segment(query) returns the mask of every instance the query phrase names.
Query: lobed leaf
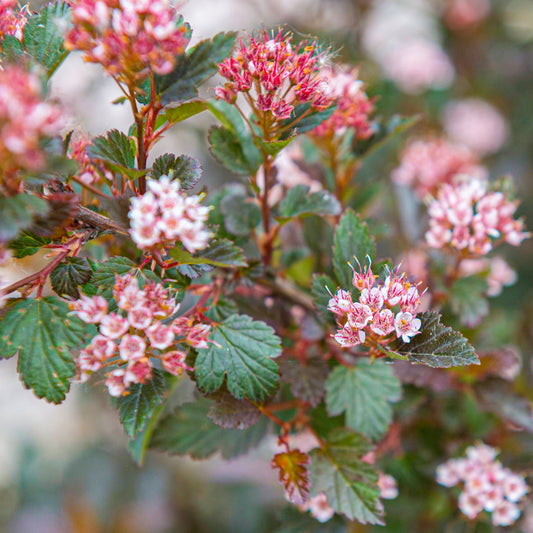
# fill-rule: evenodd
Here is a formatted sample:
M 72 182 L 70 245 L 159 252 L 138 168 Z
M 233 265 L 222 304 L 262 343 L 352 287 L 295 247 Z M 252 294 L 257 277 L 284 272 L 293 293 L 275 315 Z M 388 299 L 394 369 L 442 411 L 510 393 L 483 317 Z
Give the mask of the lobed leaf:
M 309 456 L 296 449 L 276 454 L 271 461 L 272 469 L 279 469 L 279 481 L 284 487 L 287 500 L 296 505 L 301 505 L 305 504 L 309 496 L 310 484 L 308 469 L 307 465 L 310 463 Z
M 115 129 L 107 132 L 106 136 L 99 136 L 93 139 L 92 143 L 87 149 L 88 154 L 92 157 L 106 161 L 128 169 L 133 169 L 135 165 L 135 154 L 132 141 L 127 135 Z
M 76 299 L 80 297 L 78 286 L 88 283 L 91 279 L 93 273 L 88 260 L 85 258 L 72 257 L 74 258 L 68 258 L 54 269 L 50 276 L 51 286 L 58 296 L 69 296 Z
M 22 258 L 36 253 L 44 246 L 50 243 L 51 239 L 34 234 L 30 232 L 22 232 L 22 234 L 16 239 L 10 242 L 9 247 L 13 252 L 13 256 L 16 258 Z
M 367 359 L 359 359 L 352 368 L 339 366 L 332 371 L 326 384 L 326 403 L 329 414 L 333 416 L 346 412 L 346 425 L 351 428 L 360 432 L 372 440 L 378 440 L 385 434 L 392 419 L 392 412 L 390 404 L 399 400 L 401 395 L 401 384 L 394 374 L 391 365 L 379 360 L 372 363 Z
M 281 381 L 289 383 L 292 394 L 296 397 L 307 403 L 312 407 L 316 407 L 325 395 L 325 383 L 329 373 L 329 368 L 327 364 L 323 359 L 317 358 L 310 358 L 303 364 L 293 359 L 287 359 L 280 362 Z
M 75 316 L 69 315 L 68 305 L 56 297 L 50 296 L 45 298 L 24 300 L 11 307 L 0 323 L 0 358 L 8 358 L 18 354 L 18 371 L 25 386 L 32 389 L 38 397 L 53 403 L 62 403 L 70 386 L 70 379 L 75 375 L 75 363 L 72 355 L 72 351 L 85 345 L 96 332 L 95 327 L 84 323 Z
M 217 239 L 211 242 L 209 247 L 199 253 L 198 256 L 194 257 L 184 249 L 179 247 L 173 249 L 168 253 L 182 265 L 208 265 L 222 267 L 243 267 L 247 266 L 241 249 L 227 239 Z
M 352 284 L 353 272 L 348 263 L 353 261 L 354 257 L 363 262 L 368 255 L 372 259 L 375 254 L 375 243 L 373 238 L 370 234 L 367 226 L 352 209 L 348 208 L 341 218 L 335 230 L 333 253 L 333 264 L 337 279 L 341 287 L 348 291 Z
M 383 518 L 383 511 L 379 501 L 379 490 L 377 486 L 378 475 L 373 466 L 360 459 L 372 449 L 372 444 L 362 436 L 348 429 L 339 429 L 331 432 L 325 441 L 326 449 L 315 449 L 310 452 L 311 460 L 310 472 L 311 482 L 311 495 L 315 496 L 323 492 L 326 494 L 328 504 L 337 512 L 343 514 L 351 520 L 356 520 L 363 524 L 375 524 L 384 525 Z
M 227 231 L 233 235 L 246 237 L 250 235 L 251 231 L 257 227 L 261 219 L 261 213 L 257 204 L 250 201 L 244 195 L 236 194 L 225 195 L 220 203 L 220 210 L 224 217 L 224 226 Z
M 473 348 L 462 334 L 440 323 L 441 315 L 433 311 L 427 311 L 418 316 L 422 322 L 419 334 L 411 338 L 410 343 L 405 343 L 398 338 L 389 348 L 402 356 L 409 356 L 409 361 L 437 368 L 444 368 L 474 364 L 480 364 L 479 359 Z
M 309 215 L 313 214 L 320 215 L 335 215 L 341 212 L 341 207 L 337 199 L 330 193 L 326 191 L 322 191 L 310 192 L 310 187 L 306 185 L 300 184 L 289 189 L 287 194 L 280 203 L 278 209 L 278 218 L 287 219 L 304 215 Z
M 248 315 L 233 315 L 214 327 L 210 338 L 211 342 L 209 348 L 198 350 L 195 369 L 198 387 L 204 392 L 209 393 L 218 390 L 227 378 L 228 391 L 237 399 L 248 398 L 252 400 L 261 401 L 266 399 L 276 390 L 278 383 L 278 366 L 272 359 L 281 354 L 281 342 L 272 329 L 263 322 L 252 320 Z
M 199 161 L 192 157 L 185 155 L 175 156 L 172 154 L 165 154 L 155 159 L 152 169 L 152 175 L 155 179 L 159 179 L 163 175 L 171 176 L 172 179 L 179 179 L 181 190 L 187 190 L 193 188 L 202 177 L 203 169 Z

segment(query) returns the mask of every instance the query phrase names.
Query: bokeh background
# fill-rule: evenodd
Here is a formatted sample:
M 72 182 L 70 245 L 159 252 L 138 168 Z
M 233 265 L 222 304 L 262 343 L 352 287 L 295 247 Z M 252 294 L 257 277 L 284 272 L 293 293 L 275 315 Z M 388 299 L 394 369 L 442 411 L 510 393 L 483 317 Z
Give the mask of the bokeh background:
M 456 139 L 473 143 L 493 176 L 513 175 L 522 204 L 519 212 L 526 217 L 530 231 L 533 227 L 533 6 L 532 0 L 192 0 L 180 7 L 193 29 L 195 42 L 223 30 L 249 30 L 282 24 L 302 34 L 314 34 L 338 53 L 339 61 L 358 65 L 368 93 L 376 97 L 377 112 L 382 115 L 421 115 L 420 122 L 406 137 L 366 167 L 361 179 L 375 181 L 387 195 L 398 194 L 407 214 L 410 202 L 390 184 L 390 173 L 398 161 L 398 151 L 409 138 L 445 133 Z M 127 455 L 125 438 L 106 394 L 99 394 L 97 387 L 76 386 L 61 407 L 47 405 L 22 388 L 16 377 L 14 360 L 0 363 L 0 532 L 5 533 L 257 533 L 275 532 L 280 527 L 279 514 L 286 503 L 269 462 L 277 443 L 272 438 L 248 457 L 225 462 L 218 458 L 200 462 L 149 453 L 146 465 L 140 470 Z M 94 136 L 112 127 L 126 130 L 131 123 L 127 107 L 110 104 L 120 93 L 97 66 L 83 63 L 80 56 L 72 53 L 53 78 L 53 93 L 63 101 L 71 113 L 73 125 Z M 519 281 L 494 301 L 490 319 L 500 326 L 494 333 L 500 342 L 519 346 L 523 360 L 523 389 L 531 391 L 531 351 L 533 332 L 533 243 L 527 240 L 519 249 L 505 249 L 507 260 L 518 271 Z M 154 156 L 167 151 L 190 154 L 202 160 L 208 189 L 228 178 L 207 153 L 205 138 L 211 119 L 203 115 L 171 131 L 154 151 Z M 385 219 L 380 225 L 380 209 L 368 211 L 385 239 L 384 252 L 396 257 L 402 252 L 386 239 L 392 235 Z M 395 472 L 402 490 L 424 499 L 397 467 Z M 515 532 L 533 533 L 533 509 Z M 184 381 L 176 401 L 186 401 L 192 390 Z M 404 505 L 401 498 L 386 507 L 390 518 Z M 384 531 L 407 531 L 393 521 Z M 409 215 L 403 221 L 409 234 Z

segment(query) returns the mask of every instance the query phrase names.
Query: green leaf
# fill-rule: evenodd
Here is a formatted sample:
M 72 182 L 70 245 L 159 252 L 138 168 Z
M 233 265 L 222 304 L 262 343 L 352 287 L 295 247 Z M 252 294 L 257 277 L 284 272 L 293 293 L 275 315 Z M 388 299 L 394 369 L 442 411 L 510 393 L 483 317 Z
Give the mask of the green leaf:
M 229 459 L 245 453 L 258 445 L 265 435 L 269 427 L 269 422 L 264 416 L 260 422 L 245 430 L 231 429 L 222 429 L 208 419 L 207 414 L 210 404 L 208 400 L 201 398 L 196 402 L 183 405 L 171 414 L 163 418 L 157 426 L 153 434 L 150 447 L 176 455 L 189 455 L 195 459 L 203 459 L 209 457 L 219 451 L 224 459 Z
M 128 394 L 117 398 L 114 402 L 118 409 L 120 420 L 128 437 L 133 439 L 137 436 L 139 432 L 142 432 L 156 409 L 165 400 L 166 383 L 165 374 L 161 371 L 154 369 L 153 374 L 153 378 L 144 384 L 134 384 L 127 389 Z
M 313 111 L 309 112 L 311 105 L 308 103 L 297 105 L 290 117 L 281 123 L 281 128 L 287 128 L 283 134 L 282 139 L 287 139 L 296 135 L 310 131 L 319 125 L 325 120 L 329 118 L 337 108 L 336 103 L 326 109 L 321 111 Z
M 248 176 L 256 173 L 259 166 L 255 161 L 250 161 L 246 156 L 240 140 L 237 134 L 233 131 L 222 126 L 214 126 L 210 128 L 208 135 L 209 149 L 212 156 L 224 167 L 235 174 Z
M 10 242 L 9 247 L 13 252 L 14 258 L 22 258 L 36 253 L 44 246 L 50 243 L 51 239 L 47 238 L 28 232 L 24 232 L 16 239 Z
M 363 524 L 374 524 L 385 525 L 382 518 L 383 512 L 379 500 L 379 490 L 377 486 L 378 475 L 373 466 L 360 459 L 371 450 L 373 446 L 361 435 L 346 429 L 339 429 L 331 432 L 326 438 L 326 449 L 315 449 L 310 452 L 311 460 L 310 472 L 311 482 L 311 493 L 313 497 L 324 491 L 329 505 L 337 512 L 345 515 L 351 520 L 356 520 Z
M 172 154 L 167 153 L 157 158 L 154 162 L 152 169 L 152 174 L 153 178 L 158 179 L 163 175 L 167 175 L 173 179 L 179 179 L 181 190 L 188 190 L 195 186 L 202 176 L 203 169 L 199 161 L 194 158 L 187 155 L 181 155 L 177 157 Z
M 412 337 L 410 343 L 405 343 L 399 339 L 389 346 L 391 350 L 403 356 L 408 356 L 411 363 L 418 363 L 437 368 L 444 368 L 474 364 L 480 364 L 479 358 L 465 337 L 451 328 L 440 324 L 441 315 L 433 311 L 427 311 L 416 317 L 421 319 L 421 333 Z
M 91 157 L 104 160 L 128 168 L 133 168 L 135 164 L 135 156 L 132 141 L 126 134 L 114 129 L 107 132 L 107 136 L 99 136 L 93 139 L 92 143 L 87 150 Z
M 398 401 L 401 395 L 401 384 L 394 374 L 391 365 L 379 360 L 370 363 L 368 359 L 359 359 L 353 367 L 337 366 L 330 375 L 326 384 L 326 403 L 329 415 L 335 416 L 345 412 L 347 426 L 362 433 L 372 440 L 378 440 L 385 434 L 392 419 L 392 412 L 390 403 Z
M 256 424 L 261 419 L 262 414 L 257 407 L 247 400 L 238 400 L 234 398 L 226 392 L 216 393 L 215 401 L 208 410 L 207 417 L 218 426 L 225 429 L 235 429 L 244 430 Z
M 222 267 L 243 267 L 248 266 L 243 255 L 242 250 L 227 239 L 217 239 L 212 242 L 209 247 L 202 251 L 197 257 L 193 257 L 190 253 L 183 249 L 178 247 L 173 249 L 168 253 L 182 265 L 208 265 Z
M 211 39 L 201 41 L 186 54 L 178 56 L 176 60 L 176 65 L 172 72 L 166 75 L 155 76 L 156 89 L 163 105 L 182 103 L 197 96 L 197 87 L 206 80 L 217 72 L 218 66 L 232 51 L 237 34 L 234 32 L 218 33 Z
M 252 400 L 261 401 L 266 399 L 276 390 L 278 383 L 278 366 L 272 359 L 281 354 L 281 342 L 272 329 L 263 322 L 252 320 L 248 315 L 233 315 L 214 328 L 210 337 L 211 342 L 209 348 L 198 350 L 198 356 L 196 360 L 196 375 L 198 387 L 206 393 L 217 391 L 222 385 L 226 377 L 229 392 L 237 399 L 248 398 Z
M 352 262 L 355 257 L 361 262 L 365 261 L 368 255 L 372 260 L 375 254 L 375 245 L 373 237 L 369 233 L 368 227 L 352 209 L 348 208 L 343 215 L 338 224 L 335 230 L 333 253 L 333 264 L 338 281 L 341 287 L 347 290 L 352 286 L 353 271 L 347 262 Z
M 166 108 L 163 116 L 169 123 L 174 124 L 178 123 L 198 114 L 206 109 L 206 106 L 204 102 L 200 100 L 195 100 L 190 102 L 184 103 L 176 107 Z
M 19 194 L 12 197 L 0 197 L 0 242 L 4 242 L 12 240 L 17 237 L 20 231 L 29 228 L 32 224 L 34 218 L 38 216 L 44 216 L 48 211 L 48 205 L 46 201 L 38 197 L 27 194 Z
M 109 288 L 114 286 L 116 276 L 123 276 L 135 268 L 135 264 L 129 259 L 125 257 L 117 256 L 106 261 L 100 265 L 98 267 L 94 273 L 92 282 L 95 286 L 100 287 Z
M 255 229 L 260 222 L 261 218 L 261 213 L 259 207 L 245 196 L 240 194 L 229 194 L 224 197 L 220 203 L 220 210 L 224 217 L 224 228 L 230 233 L 236 236 L 248 237 L 253 229 Z
M 528 398 L 521 396 L 514 391 L 511 384 L 501 379 L 493 378 L 476 384 L 474 389 L 481 406 L 513 424 L 513 426 L 518 426 L 533 434 L 533 404 Z
M 269 155 L 275 157 L 278 153 L 289 145 L 296 137 L 295 135 L 290 137 L 283 140 L 275 141 L 265 141 L 260 137 L 254 136 L 253 140 L 256 146 L 261 150 L 265 152 Z
M 9 358 L 18 353 L 18 371 L 25 386 L 32 389 L 38 397 L 54 403 L 62 403 L 70 386 L 70 379 L 75 375 L 75 363 L 72 357 L 72 351 L 85 345 L 96 332 L 94 325 L 85 324 L 75 316 L 69 315 L 68 304 L 51 295 L 45 298 L 24 300 L 11 307 L 0 323 L 0 358 Z
M 338 288 L 336 282 L 326 275 L 321 275 L 315 274 L 313 276 L 311 292 L 312 291 L 314 304 L 324 319 L 328 321 L 335 321 L 334 316 L 328 309 L 328 304 L 331 297 L 330 293 L 335 294 Z M 329 293 L 327 289 L 329 289 Z
M 24 55 L 24 49 L 21 42 L 15 37 L 11 35 L 4 35 L 0 42 L 0 57 L 4 63 L 16 63 L 21 61 Z
M 310 193 L 310 186 L 299 184 L 290 189 L 279 205 L 278 218 L 289 219 L 297 216 L 314 214 L 319 215 L 335 215 L 340 213 L 341 207 L 337 199 L 330 193 L 326 191 L 318 191 Z
M 70 19 L 70 8 L 66 3 L 60 2 L 51 3 L 43 7 L 40 13 L 31 16 L 24 27 L 23 38 L 23 45 L 26 52 L 46 68 L 48 77 L 52 75 L 68 54 L 68 51 L 64 48 L 63 29 Z
M 92 276 L 92 269 L 87 259 L 75 257 L 73 258 L 68 258 L 54 269 L 50 276 L 51 284 L 54 291 L 60 296 L 69 296 L 76 299 L 80 297 L 78 286 L 83 285 L 89 282 Z
M 310 358 L 303 364 L 296 360 L 292 359 L 287 359 L 280 362 L 280 367 L 281 381 L 289 383 L 292 394 L 296 397 L 307 403 L 312 407 L 316 407 L 325 395 L 325 383 L 329 373 L 329 369 L 328 365 L 323 359 L 317 358 Z
M 489 310 L 489 306 L 486 294 L 488 286 L 484 276 L 476 275 L 471 275 L 460 279 L 455 282 L 451 290 L 450 299 L 451 310 L 458 316 L 461 323 L 469 327 L 473 327 L 480 323 L 482 318 L 488 314 Z

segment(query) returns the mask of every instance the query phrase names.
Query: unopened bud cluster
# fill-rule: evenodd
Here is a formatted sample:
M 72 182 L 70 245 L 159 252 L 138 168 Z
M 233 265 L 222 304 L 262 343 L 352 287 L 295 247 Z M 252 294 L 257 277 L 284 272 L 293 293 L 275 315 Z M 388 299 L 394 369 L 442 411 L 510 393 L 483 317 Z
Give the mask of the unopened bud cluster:
M 153 359 L 159 359 L 164 370 L 178 376 L 183 370 L 188 368 L 185 362 L 187 352 L 177 349 L 177 345 L 191 346 L 197 348 L 206 348 L 211 326 L 196 322 L 194 318 L 178 317 L 169 322 L 170 318 L 176 313 L 179 307 L 163 285 L 151 282 L 140 288 L 136 278 L 128 274 L 122 277 L 117 276 L 113 294 L 118 308 L 116 312 L 109 312 L 108 301 L 101 296 L 84 297 L 70 304 L 71 309 L 85 323 L 99 324 L 99 332 L 80 353 L 77 363 L 80 382 L 85 382 L 95 372 L 103 368 L 111 368 L 105 377 L 110 396 L 122 396 L 131 384 L 147 382 L 152 377 Z
M 354 269 L 353 286 L 360 294 L 355 302 L 350 291 L 341 289 L 329 300 L 328 309 L 336 315 L 337 319 L 338 330 L 334 337 L 341 346 L 348 347 L 364 344 L 369 336 L 379 341 L 382 346 L 384 340 L 391 340 L 395 337 L 400 338 L 405 342 L 410 342 L 411 338 L 420 332 L 421 320 L 415 317 L 420 304 L 420 294 L 417 287 L 408 282 L 405 274 L 398 275 L 398 268 L 388 275 L 383 282 L 379 282 L 370 265 L 365 268 L 359 267 L 359 272 Z
M 180 190 L 179 180 L 171 180 L 168 176 L 163 176 L 158 180 L 147 180 L 148 191 L 142 196 L 131 199 L 131 208 L 129 214 L 131 226 L 131 236 L 140 249 L 149 249 L 155 246 L 172 247 L 179 240 L 189 252 L 193 253 L 206 247 L 212 235 L 205 227 L 210 208 L 201 205 L 202 195 L 185 196 Z
M 166 0 L 71 0 L 73 26 L 67 34 L 65 44 L 69 50 L 82 50 L 86 61 L 101 64 L 110 74 L 135 81 L 147 77 L 151 71 L 160 74 L 168 74 L 175 66 L 176 57 L 184 52 L 190 38 L 190 28 Z
M 467 448 L 466 457 L 458 459 L 452 459 L 440 465 L 437 469 L 437 482 L 448 488 L 463 483 L 463 489 L 459 497 L 459 508 L 469 519 L 474 519 L 485 510 L 491 514 L 494 526 L 508 526 L 514 523 L 519 517 L 521 512 L 517 504 L 522 500 L 529 490 L 523 477 L 506 468 L 496 459 L 497 451 L 493 448 L 484 444 L 479 444 Z

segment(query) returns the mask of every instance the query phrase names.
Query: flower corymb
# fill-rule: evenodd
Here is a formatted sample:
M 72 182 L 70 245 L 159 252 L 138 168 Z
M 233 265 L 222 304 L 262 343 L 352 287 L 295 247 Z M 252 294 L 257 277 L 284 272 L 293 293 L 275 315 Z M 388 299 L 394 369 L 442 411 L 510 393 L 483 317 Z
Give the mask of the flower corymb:
M 185 196 L 180 190 L 178 180 L 171 180 L 168 176 L 163 176 L 158 180 L 147 180 L 148 191 L 142 197 L 132 198 L 129 216 L 131 223 L 131 236 L 140 249 L 149 249 L 155 246 L 172 247 L 176 241 L 180 240 L 186 249 L 193 253 L 206 247 L 212 235 L 205 227 L 210 208 L 201 205 L 202 195 Z
M 196 347 L 206 347 L 211 326 L 195 322 L 194 317 L 179 317 L 168 323 L 161 322 L 172 317 L 179 308 L 174 299 L 162 285 L 151 282 L 140 288 L 136 278 L 128 274 L 116 279 L 113 295 L 118 307 L 117 311 L 109 313 L 107 301 L 102 296 L 84 297 L 70 304 L 71 309 L 83 322 L 99 324 L 99 332 L 81 352 L 77 361 L 79 381 L 84 382 L 95 372 L 103 368 L 110 368 L 107 374 L 106 384 L 111 396 L 120 396 L 134 383 L 144 383 L 152 377 L 154 359 L 159 359 L 163 368 L 169 373 L 177 375 L 188 368 L 185 362 L 187 352 L 175 349 L 178 344 Z
M 288 119 L 297 105 L 308 103 L 313 109 L 320 110 L 327 108 L 333 100 L 327 85 L 321 77 L 322 59 L 317 52 L 317 42 L 304 42 L 294 47 L 291 43 L 292 35 L 288 33 L 283 34 L 281 30 L 275 35 L 265 30 L 245 40 L 241 39 L 238 47 L 233 56 L 223 61 L 219 66 L 219 73 L 227 80 L 224 86 L 217 87 L 216 92 L 217 97 L 234 104 L 238 94 L 242 94 L 253 109 L 257 109 L 266 114 L 271 122 Z
M 174 68 L 176 56 L 183 53 L 190 39 L 190 28 L 166 0 L 71 0 L 73 26 L 66 37 L 66 48 L 84 51 L 86 61 L 101 64 L 110 74 L 123 78 L 138 80 L 147 77 L 150 71 L 160 74 L 167 74 Z
M 382 343 L 395 337 L 400 338 L 405 342 L 410 342 L 411 338 L 420 332 L 421 320 L 415 317 L 420 304 L 420 294 L 417 287 L 407 281 L 405 274 L 398 274 L 398 268 L 388 274 L 383 282 L 378 282 L 370 266 L 364 268 L 354 269 L 353 286 L 360 292 L 358 301 L 354 301 L 349 291 L 341 289 L 329 300 L 328 309 L 337 316 L 338 331 L 334 336 L 335 340 L 344 348 L 366 343 L 368 335 Z
M 484 510 L 492 514 L 492 523 L 496 526 L 509 526 L 517 520 L 521 513 L 517 503 L 530 491 L 523 477 L 506 468 L 496 459 L 497 451 L 493 448 L 484 444 L 467 447 L 465 458 L 448 460 L 437 468 L 437 483 L 447 487 L 451 487 L 464 482 L 463 490 L 459 497 L 459 508 L 463 514 L 473 520 Z

